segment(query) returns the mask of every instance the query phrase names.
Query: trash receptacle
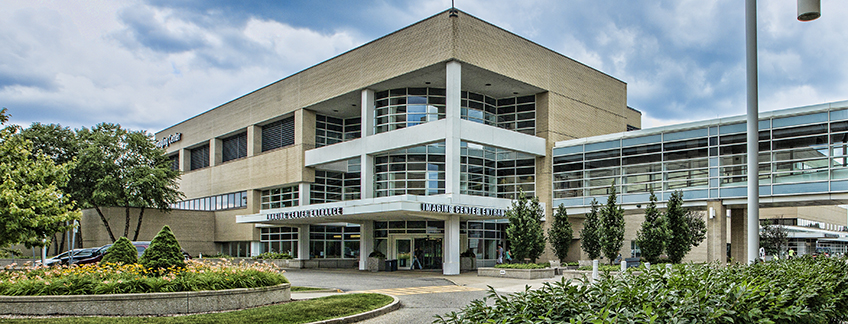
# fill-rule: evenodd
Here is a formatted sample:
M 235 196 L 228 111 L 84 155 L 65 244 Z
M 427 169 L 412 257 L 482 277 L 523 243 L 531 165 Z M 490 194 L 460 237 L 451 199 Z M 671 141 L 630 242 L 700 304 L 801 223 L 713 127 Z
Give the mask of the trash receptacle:
M 385 260 L 386 264 L 386 271 L 397 271 L 398 269 L 398 260 L 396 259 L 387 260 L 389 259 Z

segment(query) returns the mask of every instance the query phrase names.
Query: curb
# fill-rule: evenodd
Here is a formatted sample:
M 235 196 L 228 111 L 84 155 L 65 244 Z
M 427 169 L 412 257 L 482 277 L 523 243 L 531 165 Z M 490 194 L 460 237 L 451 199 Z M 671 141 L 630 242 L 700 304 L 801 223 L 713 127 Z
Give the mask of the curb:
M 354 323 L 386 314 L 395 310 L 399 309 L 401 306 L 399 299 L 395 296 L 387 295 L 393 298 L 393 302 L 388 305 L 382 307 L 374 310 L 358 314 L 356 314 L 338 318 L 308 323 L 306 324 L 341 324 Z

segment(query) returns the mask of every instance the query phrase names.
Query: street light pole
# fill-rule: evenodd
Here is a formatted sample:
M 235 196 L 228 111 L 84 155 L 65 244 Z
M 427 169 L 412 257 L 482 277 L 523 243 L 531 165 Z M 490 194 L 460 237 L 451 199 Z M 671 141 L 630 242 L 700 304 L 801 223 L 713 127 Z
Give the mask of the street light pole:
M 748 193 L 747 238 L 747 264 L 752 264 L 758 256 L 759 244 L 759 178 L 758 157 L 759 153 L 758 140 L 758 94 L 757 39 L 757 25 L 756 0 L 747 0 L 745 9 L 746 15 L 746 71 L 747 93 L 747 147 Z M 820 17 L 820 0 L 797 0 L 798 20 L 803 21 L 811 21 Z
M 759 201 L 758 168 L 758 110 L 757 45 L 757 25 L 756 0 L 747 0 L 745 9 L 746 15 L 746 65 L 747 97 L 747 155 L 748 185 L 747 246 L 747 263 L 752 264 L 757 258 L 759 247 Z

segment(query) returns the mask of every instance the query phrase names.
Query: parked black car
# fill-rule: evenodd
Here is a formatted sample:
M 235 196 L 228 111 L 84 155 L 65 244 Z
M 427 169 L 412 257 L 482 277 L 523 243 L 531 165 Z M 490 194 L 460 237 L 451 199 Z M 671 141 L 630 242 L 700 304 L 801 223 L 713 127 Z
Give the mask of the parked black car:
M 91 264 L 95 263 L 100 262 L 107 251 L 113 244 L 108 244 L 96 249 L 89 258 L 80 260 L 74 264 Z M 151 241 L 141 241 L 137 242 L 131 242 L 137 249 L 139 258 L 143 255 L 144 251 L 149 247 Z M 184 250 L 182 250 L 183 255 L 186 260 L 193 258 Z
M 51 258 L 45 260 L 45 266 L 64 265 L 68 265 L 73 258 L 73 264 L 78 260 L 90 258 L 93 254 L 98 248 L 86 248 L 84 249 L 76 249 L 62 253 Z M 40 260 L 35 262 L 36 265 L 38 265 L 42 262 Z

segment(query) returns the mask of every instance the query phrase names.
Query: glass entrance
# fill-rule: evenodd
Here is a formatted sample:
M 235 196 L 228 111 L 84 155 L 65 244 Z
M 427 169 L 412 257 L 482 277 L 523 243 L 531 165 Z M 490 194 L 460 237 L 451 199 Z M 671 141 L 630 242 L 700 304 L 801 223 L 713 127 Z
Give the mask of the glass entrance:
M 398 262 L 398 269 L 408 269 L 411 265 L 411 251 L 412 253 L 411 239 L 397 239 L 395 242 L 396 251 L 396 255 Z
M 428 238 L 414 238 L 413 265 L 413 269 L 442 269 L 442 238 Z

